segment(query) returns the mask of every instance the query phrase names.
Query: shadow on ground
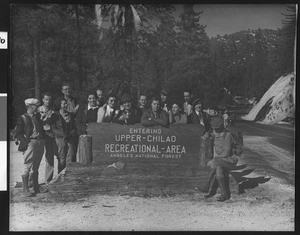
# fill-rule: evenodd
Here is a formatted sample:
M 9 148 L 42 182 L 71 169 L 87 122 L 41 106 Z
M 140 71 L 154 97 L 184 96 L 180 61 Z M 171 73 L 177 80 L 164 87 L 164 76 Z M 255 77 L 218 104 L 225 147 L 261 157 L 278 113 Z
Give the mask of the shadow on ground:
M 269 177 L 262 177 L 264 176 L 258 177 L 245 177 L 254 171 L 254 169 L 244 169 L 248 166 L 246 165 L 242 165 L 237 169 L 234 170 L 242 170 L 240 171 L 232 171 L 231 174 L 239 185 L 239 193 L 245 193 L 245 189 L 252 189 L 260 185 L 261 184 L 268 182 L 271 178 Z

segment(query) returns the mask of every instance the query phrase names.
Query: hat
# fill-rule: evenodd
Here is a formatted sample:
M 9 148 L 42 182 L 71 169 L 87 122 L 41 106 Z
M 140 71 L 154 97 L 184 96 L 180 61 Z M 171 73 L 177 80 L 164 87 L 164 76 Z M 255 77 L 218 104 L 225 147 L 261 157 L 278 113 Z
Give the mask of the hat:
M 195 100 L 192 104 L 193 108 L 194 107 L 198 104 L 201 104 L 202 106 L 202 102 L 199 98 Z
M 215 129 L 224 128 L 224 124 L 223 119 L 217 116 L 213 118 L 212 118 L 210 123 L 212 128 Z
M 25 105 L 38 105 L 36 106 L 40 105 L 40 103 L 38 99 L 33 98 L 29 98 L 25 100 Z
M 161 90 L 160 94 L 167 96 L 168 96 L 168 92 L 169 93 L 166 89 L 162 89 L 164 90 Z
M 132 103 L 132 99 L 130 95 L 128 94 L 123 94 L 121 98 L 121 102 L 124 103 L 127 101 L 131 101 Z

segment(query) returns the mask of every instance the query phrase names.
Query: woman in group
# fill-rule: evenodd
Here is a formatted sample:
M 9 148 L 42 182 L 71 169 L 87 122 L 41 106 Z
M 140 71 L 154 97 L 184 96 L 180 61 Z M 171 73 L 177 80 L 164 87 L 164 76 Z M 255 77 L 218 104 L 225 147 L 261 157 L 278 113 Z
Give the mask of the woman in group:
M 81 106 L 78 111 L 77 114 L 76 118 L 76 122 L 75 122 L 78 134 L 78 136 L 85 134 L 87 134 L 87 126 L 88 124 L 93 122 L 97 122 L 98 107 L 96 101 L 96 94 L 92 91 L 90 91 L 87 96 L 87 99 L 88 103 Z
M 187 124 L 188 120 L 187 119 L 187 115 L 184 113 L 182 113 L 182 109 L 179 104 L 180 103 L 174 102 L 173 103 L 171 107 L 171 111 L 169 113 L 169 123 L 172 124 Z
M 133 101 L 130 95 L 128 94 L 124 94 L 121 99 L 121 104 L 123 107 L 123 109 L 119 111 L 116 117 L 114 118 L 113 118 L 112 122 L 121 124 L 125 124 L 132 125 L 136 123 L 140 123 L 141 119 L 142 113 L 141 109 L 137 109 L 134 107 L 133 106 Z
M 112 94 L 109 94 L 105 104 L 101 107 L 99 109 L 97 115 L 97 123 L 111 123 L 113 119 L 117 116 L 119 111 L 116 107 L 116 102 L 117 98 L 116 95 Z
M 56 101 L 56 107 L 59 107 L 59 110 L 55 112 L 53 119 L 52 130 L 58 150 L 58 173 L 62 171 L 66 166 L 69 163 L 75 158 L 76 144 L 77 137 L 77 133 L 75 125 L 75 118 L 74 114 L 67 111 L 67 106 L 68 108 L 67 102 L 68 101 L 61 97 Z

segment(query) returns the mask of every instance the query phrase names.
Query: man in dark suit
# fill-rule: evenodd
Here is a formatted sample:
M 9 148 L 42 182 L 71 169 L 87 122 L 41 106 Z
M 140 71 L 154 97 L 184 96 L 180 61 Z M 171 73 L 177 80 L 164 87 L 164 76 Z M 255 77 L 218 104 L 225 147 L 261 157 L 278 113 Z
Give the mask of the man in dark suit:
M 193 103 L 192 106 L 193 110 L 189 116 L 188 117 L 188 123 L 192 124 L 203 125 L 205 130 L 205 133 L 204 138 L 207 138 L 212 130 L 210 124 L 210 119 L 208 114 L 204 112 L 203 113 L 202 102 L 200 99 L 196 99 Z
M 77 113 L 76 121 L 76 125 L 78 136 L 82 135 L 87 133 L 87 127 L 88 123 L 97 122 L 97 119 L 98 107 L 96 104 L 96 95 L 94 92 L 90 92 L 89 94 L 88 92 L 88 99 L 87 97 L 88 102 L 87 104 L 80 107 Z
M 23 195 L 27 197 L 32 196 L 40 192 L 39 188 L 38 179 L 38 171 L 42 157 L 44 153 L 45 138 L 45 134 L 42 123 L 40 115 L 37 111 L 40 101 L 34 98 L 30 98 L 25 100 L 25 104 L 28 111 L 18 118 L 17 123 L 16 134 L 16 138 L 20 141 L 19 145 L 18 150 L 24 152 L 23 156 L 24 158 L 24 169 L 22 175 L 23 191 Z M 32 173 L 33 186 L 34 194 L 29 191 L 28 183 L 30 170 Z

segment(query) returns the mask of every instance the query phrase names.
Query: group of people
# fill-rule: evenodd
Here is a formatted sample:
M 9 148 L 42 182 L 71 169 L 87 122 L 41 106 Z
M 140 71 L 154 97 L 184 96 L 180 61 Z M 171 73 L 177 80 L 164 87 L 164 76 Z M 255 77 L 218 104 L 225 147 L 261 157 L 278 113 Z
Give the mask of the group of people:
M 58 161 L 58 172 L 59 174 L 66 166 L 70 162 L 76 161 L 76 152 L 79 136 L 87 133 L 87 127 L 89 123 L 116 123 L 129 125 L 140 123 L 146 127 L 157 126 L 167 127 L 176 124 L 191 124 L 204 126 L 205 133 L 202 137 L 203 139 L 215 136 L 215 148 L 213 160 L 208 164 L 216 175 L 223 195 L 218 200 L 223 201 L 229 198 L 228 194 L 224 188 L 224 179 L 223 168 L 237 163 L 236 159 L 228 161 L 228 157 L 232 157 L 231 149 L 232 141 L 230 135 L 225 130 L 223 118 L 214 109 L 207 112 L 203 112 L 203 105 L 201 99 L 193 99 L 193 94 L 189 91 L 183 91 L 183 102 L 169 102 L 168 97 L 168 91 L 162 90 L 159 97 L 152 97 L 149 101 L 147 95 L 143 94 L 139 95 L 138 105 L 135 105 L 134 101 L 129 94 L 124 94 L 120 99 L 114 94 L 108 94 L 104 98 L 104 92 L 100 89 L 88 93 L 84 104 L 79 104 L 78 100 L 72 96 L 71 85 L 66 83 L 62 85 L 62 95 L 55 100 L 52 106 L 52 95 L 49 93 L 42 94 L 42 105 L 38 99 L 30 98 L 25 100 L 27 111 L 17 119 L 16 136 L 19 142 L 19 146 L 18 150 L 23 152 L 24 158 L 24 169 L 22 174 L 23 192 L 24 196 L 32 196 L 40 192 L 38 180 L 38 171 L 42 157 L 45 150 L 45 182 L 46 186 L 53 178 L 54 166 L 54 157 L 56 154 Z M 31 183 L 33 187 L 33 193 L 30 192 Z M 210 191 L 209 196 L 213 195 Z

